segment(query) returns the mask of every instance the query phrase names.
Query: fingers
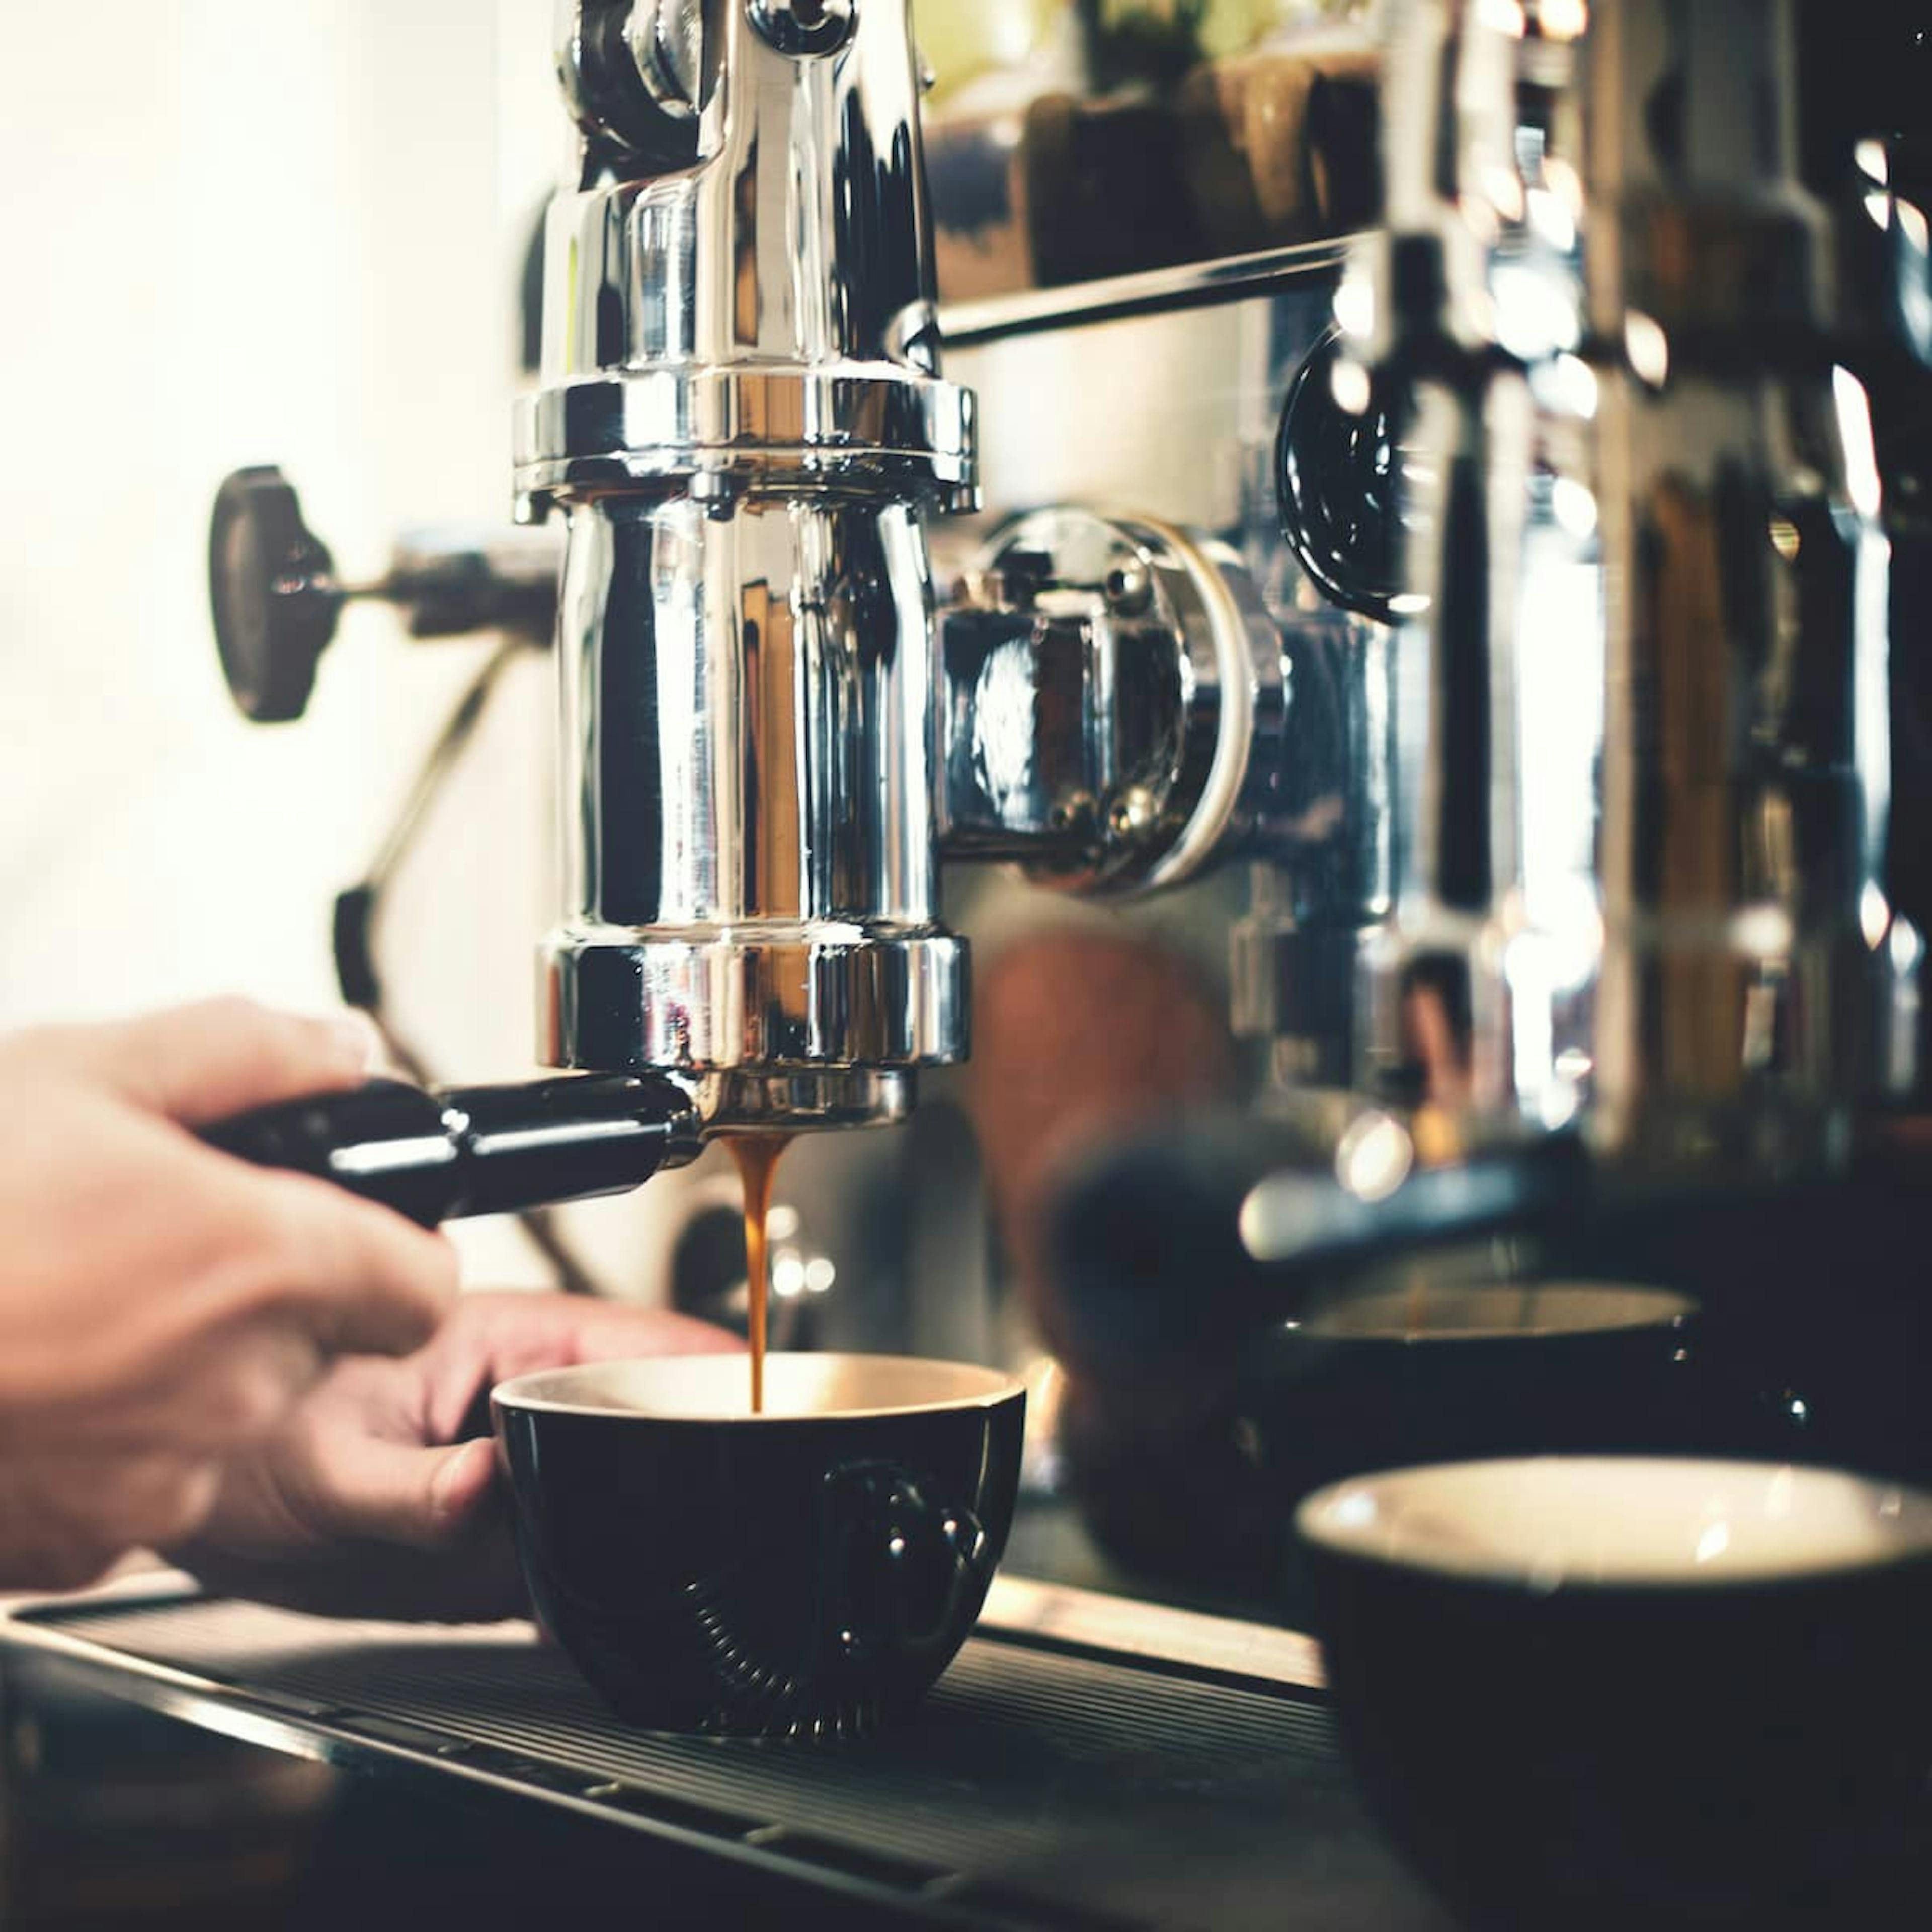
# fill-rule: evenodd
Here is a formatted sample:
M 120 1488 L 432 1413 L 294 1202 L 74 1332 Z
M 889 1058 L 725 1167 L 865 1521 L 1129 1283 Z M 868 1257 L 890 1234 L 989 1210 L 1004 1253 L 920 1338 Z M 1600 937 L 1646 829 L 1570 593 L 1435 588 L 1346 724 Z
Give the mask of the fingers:
M 10 1461 L 0 1472 L 0 1588 L 66 1590 L 85 1587 L 130 1552 L 191 1534 L 206 1521 L 219 1486 L 220 1471 L 214 1462 L 170 1454 L 130 1458 L 82 1457 Z
M 450 1244 L 390 1210 L 364 1203 L 323 1182 L 297 1175 L 239 1171 L 233 1184 L 255 1197 L 266 1218 L 268 1240 L 256 1264 L 264 1270 L 263 1300 L 298 1316 L 306 1332 L 329 1354 L 406 1355 L 426 1343 L 434 1334 L 456 1298 L 458 1262 Z
M 484 1519 L 496 1481 L 494 1444 L 480 1438 L 446 1448 L 430 1449 L 392 1442 L 373 1436 L 344 1435 L 331 1441 L 310 1472 L 315 1493 L 309 1498 L 309 1514 L 318 1528 L 331 1537 L 346 1540 L 369 1539 L 428 1551 L 445 1549 L 465 1540 Z
M 449 1450 L 436 1451 L 439 1466 L 430 1484 L 431 1531 L 438 1538 L 461 1532 L 474 1522 L 494 1488 L 497 1469 L 494 1442 L 483 1438 L 460 1444 Z
M 329 1363 L 340 1355 L 406 1356 L 430 1338 L 454 1298 L 458 1262 L 448 1244 L 396 1214 L 309 1177 L 255 1169 L 201 1148 L 153 1118 L 105 1106 L 75 1114 L 70 1135 L 112 1186 L 89 1186 L 28 1222 L 12 1244 L 13 1294 L 0 1298 L 0 1443 L 30 1454 L 39 1442 L 238 1448 L 276 1428 Z
M 97 1030 L 101 1076 L 130 1100 L 190 1126 L 205 1124 L 248 1108 L 353 1084 L 367 1075 L 372 1057 L 374 1036 L 367 1023 L 352 1014 L 314 1019 L 272 1012 L 242 999 L 223 998 L 149 1016 Z
M 86 1263 L 61 1300 L 28 1320 L 20 1306 L 0 1303 L 0 1447 L 32 1452 L 38 1442 L 92 1442 L 119 1447 L 178 1443 L 229 1451 L 274 1430 L 335 1358 L 408 1355 L 432 1336 L 454 1298 L 458 1266 L 449 1244 L 392 1213 L 310 1178 L 256 1170 L 196 1147 L 150 1120 L 141 1129 L 161 1144 L 122 1160 L 128 1183 L 91 1208 L 63 1242 L 14 1257 L 16 1271 L 53 1267 L 80 1248 Z M 88 1219 L 105 1232 L 90 1244 Z
M 164 1443 L 184 1451 L 224 1456 L 255 1444 L 285 1424 L 295 1406 L 325 1372 L 328 1360 L 314 1341 L 292 1319 L 266 1321 L 252 1317 L 178 1337 L 148 1352 L 144 1370 L 122 1370 L 134 1391 L 110 1413 L 91 1412 L 70 1402 L 32 1420 L 17 1438 L 28 1448 L 58 1444 L 72 1436 L 85 1443 L 130 1451 Z
M 632 1356 L 657 1356 L 744 1351 L 746 1342 L 729 1331 L 694 1317 L 667 1310 L 628 1306 L 620 1303 L 590 1301 L 579 1297 L 560 1298 L 576 1312 L 572 1350 L 568 1359 L 556 1366 Z
M 455 1438 L 472 1408 L 498 1382 L 520 1374 L 588 1362 L 650 1356 L 742 1351 L 746 1344 L 728 1330 L 672 1311 L 556 1294 L 472 1293 L 463 1295 L 427 1360 L 424 1425 L 428 1439 L 446 1442 Z

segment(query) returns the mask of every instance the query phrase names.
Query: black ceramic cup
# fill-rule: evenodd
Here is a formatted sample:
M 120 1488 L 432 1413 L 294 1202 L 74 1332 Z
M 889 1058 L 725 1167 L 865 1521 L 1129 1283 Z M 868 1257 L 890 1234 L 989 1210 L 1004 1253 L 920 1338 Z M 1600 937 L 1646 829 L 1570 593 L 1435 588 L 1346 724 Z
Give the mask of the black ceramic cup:
M 742 1733 L 826 1735 L 860 1731 L 911 1706 L 950 1662 L 978 1615 L 1010 1528 L 1021 1456 L 1024 1397 L 1020 1383 L 994 1370 L 904 1358 L 825 1354 L 769 1356 L 763 1413 L 750 1414 L 748 1364 L 742 1355 L 689 1356 L 580 1366 L 520 1376 L 493 1390 L 494 1426 L 512 1492 L 518 1546 L 537 1612 L 586 1677 L 626 1718 L 652 1728 Z
M 1924 1924 L 1932 1910 L 1924 1862 L 1932 1823 L 1932 1496 L 1832 1470 L 1694 1459 L 1556 1456 L 1444 1465 L 1353 1478 L 1307 1498 L 1296 1519 L 1312 1554 L 1329 1683 L 1344 1744 L 1372 1808 L 1420 1873 L 1474 1924 L 1582 1932 L 1616 1928 Z
M 1543 1453 L 1700 1453 L 1718 1448 L 1717 1431 L 1742 1405 L 1724 1400 L 1699 1346 L 1699 1307 L 1690 1298 L 1661 1288 L 1596 1281 L 1504 1282 L 1493 1280 L 1431 1280 L 1424 1287 L 1372 1284 L 1322 1298 L 1257 1341 L 1244 1365 L 1239 1400 L 1250 1419 L 1255 1460 L 1282 1505 L 1277 1607 L 1287 1621 L 1303 1626 L 1312 1614 L 1306 1550 L 1286 1528 L 1294 1504 L 1313 1490 L 1350 1474 L 1412 1465 Z
M 1264 1432 L 1270 1460 L 1296 1496 L 1342 1476 L 1376 1468 L 1548 1451 L 1682 1451 L 1710 1405 L 1696 1358 L 1697 1304 L 1663 1288 L 1588 1281 L 1510 1282 L 1490 1281 L 1432 1282 L 1424 1288 L 1378 1286 L 1324 1298 L 1256 1342 L 1244 1372 L 1270 1425 Z

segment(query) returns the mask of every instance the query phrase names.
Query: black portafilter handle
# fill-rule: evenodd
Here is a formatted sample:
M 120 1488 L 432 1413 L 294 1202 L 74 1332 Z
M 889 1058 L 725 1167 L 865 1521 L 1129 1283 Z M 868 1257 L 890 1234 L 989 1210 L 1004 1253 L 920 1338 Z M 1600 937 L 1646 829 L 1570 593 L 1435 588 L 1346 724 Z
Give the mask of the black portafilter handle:
M 292 1170 L 327 1180 L 359 1197 L 389 1206 L 425 1227 L 460 1216 L 518 1211 L 556 1202 L 629 1191 L 697 1150 L 700 1124 L 690 1092 L 664 1076 L 588 1075 L 430 1091 L 390 1079 L 251 1110 L 201 1130 L 206 1143 L 259 1166 Z

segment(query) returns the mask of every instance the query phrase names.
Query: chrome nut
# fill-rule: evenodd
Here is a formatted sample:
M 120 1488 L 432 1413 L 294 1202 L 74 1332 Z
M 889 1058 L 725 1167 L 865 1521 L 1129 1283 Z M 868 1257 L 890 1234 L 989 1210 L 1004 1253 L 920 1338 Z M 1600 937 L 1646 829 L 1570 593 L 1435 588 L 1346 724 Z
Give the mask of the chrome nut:
M 856 0 L 752 0 L 748 14 L 752 24 L 770 44 L 782 53 L 800 56 L 821 56 L 837 51 L 850 39 L 856 21 Z

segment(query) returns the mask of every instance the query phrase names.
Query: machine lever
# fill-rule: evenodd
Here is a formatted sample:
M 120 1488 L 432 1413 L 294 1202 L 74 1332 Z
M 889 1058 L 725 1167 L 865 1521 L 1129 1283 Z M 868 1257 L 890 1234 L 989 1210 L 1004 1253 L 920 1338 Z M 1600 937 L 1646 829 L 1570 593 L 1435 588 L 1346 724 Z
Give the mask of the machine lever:
M 211 516 L 208 587 L 214 627 L 224 674 L 238 708 L 254 723 L 292 722 L 304 712 L 322 655 L 333 638 L 343 606 L 352 598 L 385 601 L 406 613 L 412 637 L 438 639 L 494 629 L 530 644 L 548 644 L 555 620 L 561 547 L 554 534 L 542 530 L 452 526 L 412 530 L 398 539 L 386 574 L 369 584 L 341 583 L 328 548 L 304 524 L 298 494 L 276 466 L 263 466 L 236 471 L 220 485 Z

